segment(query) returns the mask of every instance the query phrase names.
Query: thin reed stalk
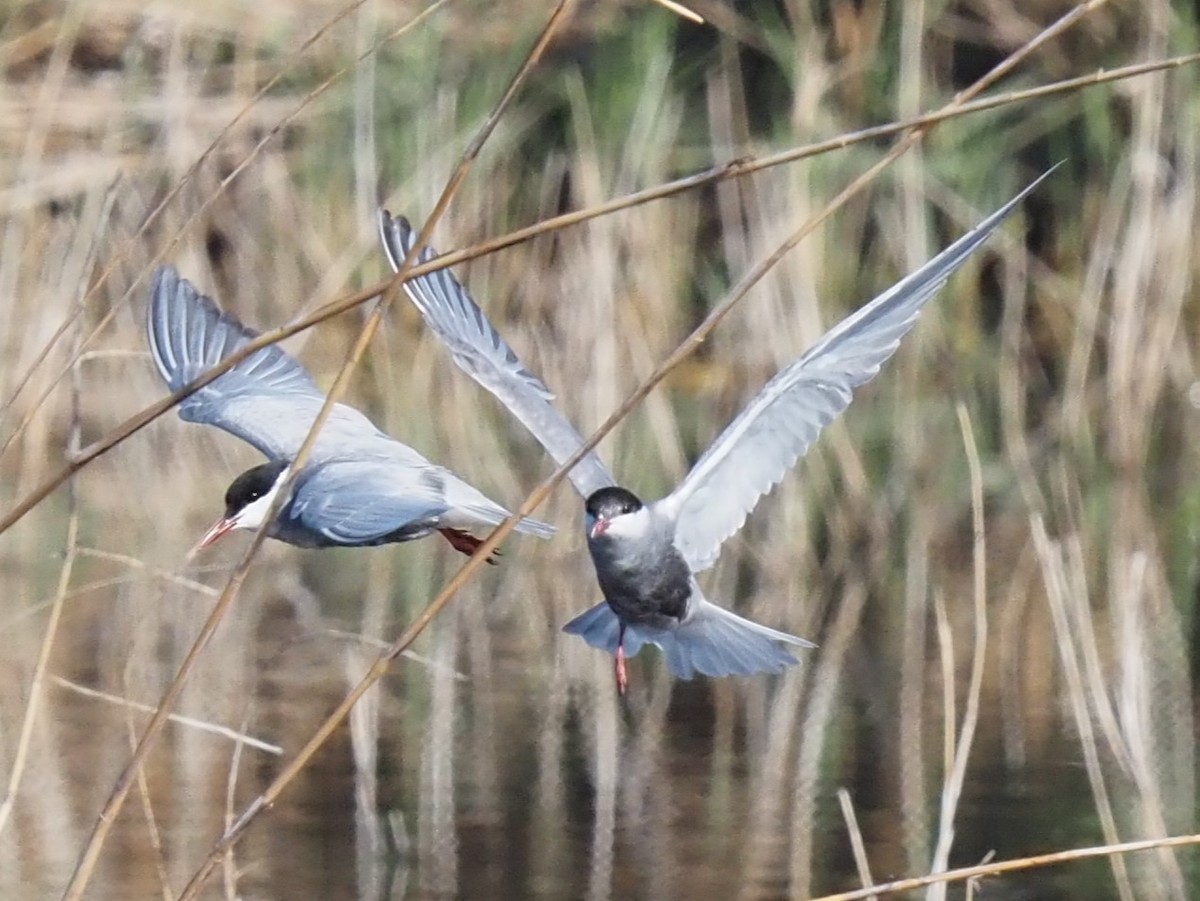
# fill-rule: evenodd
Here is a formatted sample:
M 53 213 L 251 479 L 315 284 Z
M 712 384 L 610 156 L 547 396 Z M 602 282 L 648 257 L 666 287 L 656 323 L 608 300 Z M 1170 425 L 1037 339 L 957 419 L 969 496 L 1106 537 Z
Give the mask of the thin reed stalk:
M 945 773 L 938 830 L 931 871 L 936 873 L 947 870 L 955 833 L 954 821 L 965 783 L 967 763 L 973 744 L 978 721 L 988 639 L 986 545 L 983 493 L 982 469 L 970 414 L 960 401 L 956 407 L 969 469 L 971 493 L 972 525 L 974 622 L 975 628 L 971 672 L 967 692 L 967 701 L 950 768 Z M 930 894 L 933 901 L 945 901 L 945 883 L 937 883 Z M 952 723 L 954 709 L 952 705 L 945 713 Z
M 633 692 L 618 704 L 607 656 L 560 635 L 566 618 L 597 598 L 570 491 L 555 492 L 536 512 L 561 530 L 550 544 L 514 539 L 447 613 L 425 608 L 463 561 L 428 543 L 310 553 L 268 542 L 175 705 L 204 723 L 236 724 L 288 753 L 238 769 L 242 741 L 164 727 L 136 779 L 140 807 L 116 818 L 86 894 L 159 896 L 183 885 L 221 835 L 203 894 L 389 894 L 414 886 L 475 896 L 810 896 L 815 885 L 881 893 L 864 878 L 927 874 L 933 858 L 930 807 L 968 749 L 959 731 L 971 680 L 976 493 L 985 498 L 990 639 L 976 730 L 954 812 L 949 863 L 1088 845 L 1100 833 L 1030 514 L 1041 516 L 1069 587 L 1063 613 L 1117 837 L 1154 839 L 1194 832 L 1196 523 L 1198 519 L 1195 333 L 1195 70 L 1147 76 L 1171 42 L 1188 51 L 1200 24 L 1164 0 L 1145 10 L 1114 5 L 1013 72 L 1023 88 L 922 117 L 920 107 L 952 95 L 978 60 L 996 61 L 1034 35 L 1044 8 L 993 3 L 970 19 L 923 4 L 800 4 L 695 2 L 716 28 L 680 24 L 647 4 L 581 4 L 544 67 L 506 115 L 438 229 L 439 269 L 530 239 L 456 272 L 586 435 L 624 401 L 758 262 L 889 147 L 861 123 L 947 121 L 771 270 L 737 316 L 728 316 L 601 447 L 638 493 L 664 492 L 761 383 L 834 321 L 926 257 L 1031 169 L 1066 163 L 944 293 L 894 361 L 767 498 L 703 581 L 707 594 L 752 617 L 821 643 L 784 678 L 672 681 L 652 648 L 634 661 Z M 58 893 L 127 754 L 123 727 L 149 719 L 120 702 L 159 700 L 225 585 L 248 535 L 181 563 L 181 539 L 217 511 L 223 479 L 253 453 L 215 430 L 146 417 L 137 442 L 64 455 L 73 417 L 88 441 L 112 439 L 128 414 L 161 397 L 132 292 L 162 252 L 248 324 L 288 322 L 289 345 L 327 386 L 358 339 L 370 307 L 300 337 L 302 329 L 394 289 L 381 258 L 362 216 L 376 190 L 415 220 L 432 207 L 467 141 L 549 10 L 439 3 L 420 34 L 375 56 L 362 53 L 418 7 L 319 0 L 275 28 L 271 3 L 239 27 L 224 10 L 72 7 L 79 21 L 12 19 L 0 44 L 10 98 L 0 102 L 0 138 L 12 150 L 0 206 L 16 249 L 0 265 L 10 301 L 3 386 L 5 517 L 70 462 L 80 518 L 70 586 L 59 591 L 67 493 L 47 494 L 10 523 L 0 567 L 7 575 L 1 757 L 9 770 L 52 607 L 62 610 L 16 804 L 0 834 L 0 894 Z M 520 500 L 553 466 L 499 406 L 451 367 L 410 306 L 395 303 L 346 398 L 374 422 L 499 499 Z M 1109 864 L 1098 859 L 1054 872 L 966 877 L 966 896 L 1004 890 L 1117 896 Z M 1165 846 L 1127 860 L 1135 897 L 1183 898 L 1200 856 Z M 963 399 L 976 434 L 981 474 L 955 453 L 950 397 Z M 1026 85 L 1100 63 L 1111 68 L 1068 95 Z M 847 149 L 786 170 L 771 161 L 811 151 L 799 141 L 832 133 Z M 426 641 L 443 663 L 413 667 L 394 665 L 397 639 Z M 851 790 L 862 848 L 846 843 L 837 787 Z M 1126 58 L 1139 59 L 1140 82 L 1109 82 Z M 294 51 L 337 13 L 342 22 L 300 57 Z M 18 168 L 33 136 L 45 158 Z M 97 230 L 104 276 L 87 252 Z M 1000 111 L 998 97 L 1036 100 Z M 1140 43 L 1113 41 L 1118 23 Z M 998 112 L 962 118 L 978 102 Z
M 391 663 L 432 621 L 522 518 L 530 514 L 564 475 L 645 397 L 662 378 L 698 347 L 760 279 L 793 247 L 845 202 L 865 188 L 879 172 L 922 138 L 924 128 L 918 127 L 833 199 L 819 215 L 803 224 L 769 255 L 758 263 L 705 319 L 595 433 L 521 504 L 477 549 L 474 555 L 402 634 L 319 728 L 293 761 L 243 813 L 236 824 L 213 847 L 205 863 L 195 874 L 180 899 L 194 897 L 223 853 L 306 764 L 347 715 L 357 699 L 387 672 Z M 1081 19 L 1087 13 L 1104 5 L 1104 0 L 1094 0 L 1072 10 L 1007 57 L 953 100 L 950 105 L 959 106 L 991 85 L 1031 53 Z M 391 282 L 398 287 L 427 237 L 435 217 L 431 217 L 418 237 L 412 253 Z M 252 554 L 263 536 L 261 530 L 247 555 Z M 229 585 L 235 585 L 237 572 Z M 319 416 L 314 431 L 321 425 Z
M 866 853 L 863 839 L 854 810 L 853 803 L 849 792 L 844 788 L 839 788 L 837 792 L 838 800 L 847 829 L 859 878 L 864 887 L 871 887 L 874 883 Z M 870 894 L 867 898 L 871 901 L 877 897 Z
M 870 888 L 815 897 L 811 901 L 857 901 L 874 896 L 880 897 L 914 890 L 937 884 L 946 884 L 976 880 L 1022 871 L 1060 865 L 1103 857 L 1116 857 L 1142 851 L 1184 847 L 1200 844 L 1200 835 L 1182 835 L 1161 839 L 1109 844 L 1093 847 L 1067 850 L 1002 861 L 992 862 L 919 877 L 901 879 L 876 885 Z
M 1064 674 L 1068 688 L 1068 694 L 1104 836 L 1110 845 L 1119 844 L 1119 835 L 1108 782 L 1103 773 L 1095 736 L 1095 728 L 1088 710 L 1087 693 L 1067 613 L 1070 595 L 1077 593 L 1087 594 L 1085 586 L 1071 582 L 1062 552 L 1050 539 L 1040 518 L 1035 516 L 1031 524 L 1034 540 L 1042 566 Z M 1109 859 L 1121 901 L 1131 901 L 1135 896 L 1124 858 L 1116 854 Z
M 109 830 L 121 808 L 131 785 L 162 728 L 190 673 L 243 585 L 252 563 L 267 534 L 268 525 L 290 491 L 291 485 L 304 466 L 318 435 L 334 406 L 345 392 L 356 365 L 362 358 L 390 303 L 398 293 L 401 282 L 427 242 L 430 234 L 517 91 L 541 57 L 571 7 L 571 0 L 562 0 L 551 15 L 542 33 L 474 139 L 468 146 L 435 207 L 396 276 L 367 320 L 328 393 L 324 403 L 289 468 L 290 472 L 246 551 L 159 704 L 126 768 L 121 774 L 99 816 L 64 894 L 65 901 L 77 901 L 85 890 Z M 223 852 L 209 859 L 207 871 L 225 856 Z
M 1034 89 L 1026 89 L 951 107 L 920 117 L 863 130 L 758 159 L 745 157 L 725 162 L 691 176 L 631 194 L 583 210 L 554 217 L 463 250 L 448 253 L 377 284 L 331 302 L 293 324 L 265 332 L 176 393 L 140 411 L 81 451 L 78 458 L 42 481 L 0 518 L 0 535 L 7 531 L 81 468 L 101 456 L 260 349 L 275 344 L 379 297 L 389 285 L 466 262 L 551 232 L 632 207 L 843 148 L 934 125 L 972 113 L 1180 67 L 1200 63 L 1200 52 L 1067 80 Z M 70 368 L 66 367 L 51 382 L 55 385 Z M 49 391 L 38 401 L 38 406 L 49 396 Z

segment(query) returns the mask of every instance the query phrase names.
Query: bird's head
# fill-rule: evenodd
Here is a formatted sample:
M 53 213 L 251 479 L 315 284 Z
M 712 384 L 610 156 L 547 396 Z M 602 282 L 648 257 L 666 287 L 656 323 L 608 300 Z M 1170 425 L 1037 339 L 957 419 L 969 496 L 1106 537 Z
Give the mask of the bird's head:
M 225 496 L 225 514 L 206 533 L 198 545 L 198 549 L 207 547 L 229 532 L 236 529 L 256 529 L 262 525 L 277 493 L 288 472 L 288 461 L 273 461 L 252 468 L 238 476 L 230 485 Z
M 601 489 L 589 496 L 585 503 L 587 535 L 591 539 L 597 539 L 604 535 L 616 524 L 620 524 L 624 517 L 630 517 L 645 509 L 643 502 L 635 495 L 626 489 L 614 486 Z

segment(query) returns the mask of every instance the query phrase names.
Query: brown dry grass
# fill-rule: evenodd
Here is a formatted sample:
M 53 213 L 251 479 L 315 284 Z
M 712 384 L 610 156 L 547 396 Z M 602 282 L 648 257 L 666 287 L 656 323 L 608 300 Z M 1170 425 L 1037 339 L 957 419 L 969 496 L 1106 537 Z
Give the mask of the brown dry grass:
M 994 207 L 1045 162 L 1068 157 L 1066 170 L 932 307 L 898 358 L 756 513 L 705 582 L 712 596 L 823 645 L 783 679 L 671 685 L 650 653 L 639 659 L 628 708 L 615 703 L 607 660 L 556 631 L 596 594 L 577 529 L 578 499 L 560 489 L 543 512 L 563 530 L 553 543 L 517 539 L 417 645 L 430 664 L 405 662 L 229 858 L 224 889 L 281 897 L 384 896 L 399 876 L 428 893 L 637 896 L 805 894 L 855 879 L 835 792 L 849 784 L 874 878 L 930 871 L 946 764 L 942 734 L 958 732 L 973 647 L 971 493 L 953 401 L 966 404 L 981 452 L 990 632 L 977 729 L 950 861 L 1087 844 L 1101 836 L 1096 810 L 1111 809 L 1105 836 L 1132 840 L 1194 829 L 1193 620 L 1195 583 L 1196 77 L 1186 70 L 946 124 L 898 169 L 790 254 L 705 345 L 601 447 L 617 473 L 639 492 L 663 491 L 765 380 L 832 323 Z M 86 299 L 85 327 L 113 317 L 78 367 L 84 443 L 162 395 L 142 338 L 145 266 L 161 253 L 250 324 L 275 325 L 384 276 L 370 215 L 377 201 L 419 219 L 541 22 L 540 4 L 448 5 L 292 116 L 311 89 L 410 16 L 410 9 L 365 3 L 301 56 L 290 55 L 339 8 L 325 4 L 212 4 L 199 10 L 132 4 L 23 8 L 9 13 L 0 36 L 6 90 L 0 98 L 0 400 L 9 398 L 101 269 L 114 275 Z M 445 250 L 745 154 L 765 152 L 937 106 L 978 64 L 1027 40 L 1052 17 L 1051 4 L 967 4 L 929 19 L 882 4 L 785 5 L 788 26 L 772 24 L 768 10 L 695 6 L 717 25 L 701 32 L 636 6 L 590 10 L 498 130 L 435 236 Z M 60 591 L 69 509 L 60 491 L 0 538 L 8 648 L 0 658 L 0 772 L 10 773 L 51 602 L 62 599 L 50 675 L 153 705 L 202 622 L 232 552 L 182 563 L 230 478 L 255 458 L 234 440 L 166 417 L 77 475 L 78 552 Z M 766 172 L 594 221 L 477 261 L 459 274 L 585 432 L 602 420 L 751 265 L 879 155 L 869 146 Z M 382 551 L 308 553 L 270 544 L 185 692 L 179 711 L 279 743 L 290 756 L 375 654 L 332 628 L 390 641 L 460 562 L 429 541 Z M 18 793 L 0 833 L 0 892 L 10 898 L 59 892 L 144 716 L 46 683 Z M 379 424 L 512 505 L 551 468 L 518 428 L 451 365 L 408 308 L 397 305 L 352 388 Z M 93 884 L 98 897 L 174 894 L 278 764 L 256 749 L 174 725 L 148 765 L 142 804 L 126 806 Z M 1186 50 L 1196 27 L 1185 11 L 1160 2 L 1101 10 L 1015 77 L 1025 85 Z M 70 330 L 4 413 L 3 502 L 9 508 L 63 460 L 71 425 Z M 1013 885 L 1092 896 L 1186 897 L 1195 852 L 1133 858 L 1126 872 L 1081 868 Z M 351 313 L 290 343 L 327 385 L 362 319 Z M 218 135 L 218 146 L 143 236 L 142 222 Z M 280 68 L 287 77 L 225 133 L 225 127 Z M 223 191 L 220 182 L 284 119 L 287 123 Z

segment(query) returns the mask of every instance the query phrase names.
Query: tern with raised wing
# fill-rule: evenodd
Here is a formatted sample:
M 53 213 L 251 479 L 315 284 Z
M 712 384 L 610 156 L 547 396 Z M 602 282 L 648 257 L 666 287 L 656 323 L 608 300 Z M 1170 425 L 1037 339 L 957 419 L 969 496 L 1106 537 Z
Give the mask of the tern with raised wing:
M 415 450 L 380 431 L 358 410 L 336 403 L 316 439 L 308 459 L 268 529 L 268 536 L 300 547 L 371 546 L 412 540 L 438 532 L 458 551 L 470 555 L 481 543 L 471 532 L 496 526 L 509 512 L 444 467 L 433 464 Z M 215 426 L 248 442 L 269 459 L 236 477 L 225 495 L 225 514 L 208 530 L 198 547 L 205 547 L 232 530 L 260 528 L 326 397 L 304 367 L 276 345 L 258 350 L 179 403 L 179 415 L 186 421 Z M 179 390 L 258 336 L 165 265 L 156 272 L 150 294 L 147 326 L 150 349 L 159 372 L 172 391 Z M 554 533 L 552 526 L 525 518 L 516 530 L 547 539 Z
M 618 485 L 593 451 L 567 474 L 585 500 L 586 538 L 604 600 L 567 623 L 564 630 L 615 656 L 617 685 L 623 693 L 627 681 L 625 660 L 647 643 L 660 647 L 672 674 L 686 679 L 698 672 L 711 676 L 778 672 L 798 661 L 787 648 L 813 646 L 804 639 L 754 623 L 707 600 L 694 575 L 715 563 L 722 543 L 739 530 L 760 497 L 778 483 L 824 428 L 850 404 L 853 389 L 872 379 L 912 327 L 924 305 L 1046 175 L 1042 176 L 951 246 L 827 332 L 815 345 L 773 377 L 704 453 L 674 491 L 650 503 Z M 405 281 L 404 287 L 430 328 L 444 341 L 458 366 L 506 405 L 560 465 L 570 458 L 584 442 L 574 427 L 553 407 L 551 391 L 518 358 L 460 283 L 445 269 Z M 410 224 L 383 211 L 380 217 L 381 237 L 392 267 L 396 270 L 415 242 Z M 437 254 L 428 247 L 419 256 L 423 263 Z

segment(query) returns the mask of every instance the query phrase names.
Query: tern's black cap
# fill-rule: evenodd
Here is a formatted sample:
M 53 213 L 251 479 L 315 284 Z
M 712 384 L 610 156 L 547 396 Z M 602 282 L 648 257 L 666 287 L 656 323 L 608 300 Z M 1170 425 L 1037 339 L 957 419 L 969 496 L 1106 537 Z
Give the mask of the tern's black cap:
M 639 498 L 627 489 L 615 486 L 600 489 L 589 496 L 585 503 L 586 513 L 596 519 L 610 519 L 624 514 L 633 513 L 641 509 L 644 505 Z
M 278 480 L 280 475 L 288 465 L 288 461 L 282 460 L 265 463 L 248 470 L 237 477 L 230 485 L 225 495 L 226 513 L 227 518 L 231 518 L 251 503 L 270 492 Z

